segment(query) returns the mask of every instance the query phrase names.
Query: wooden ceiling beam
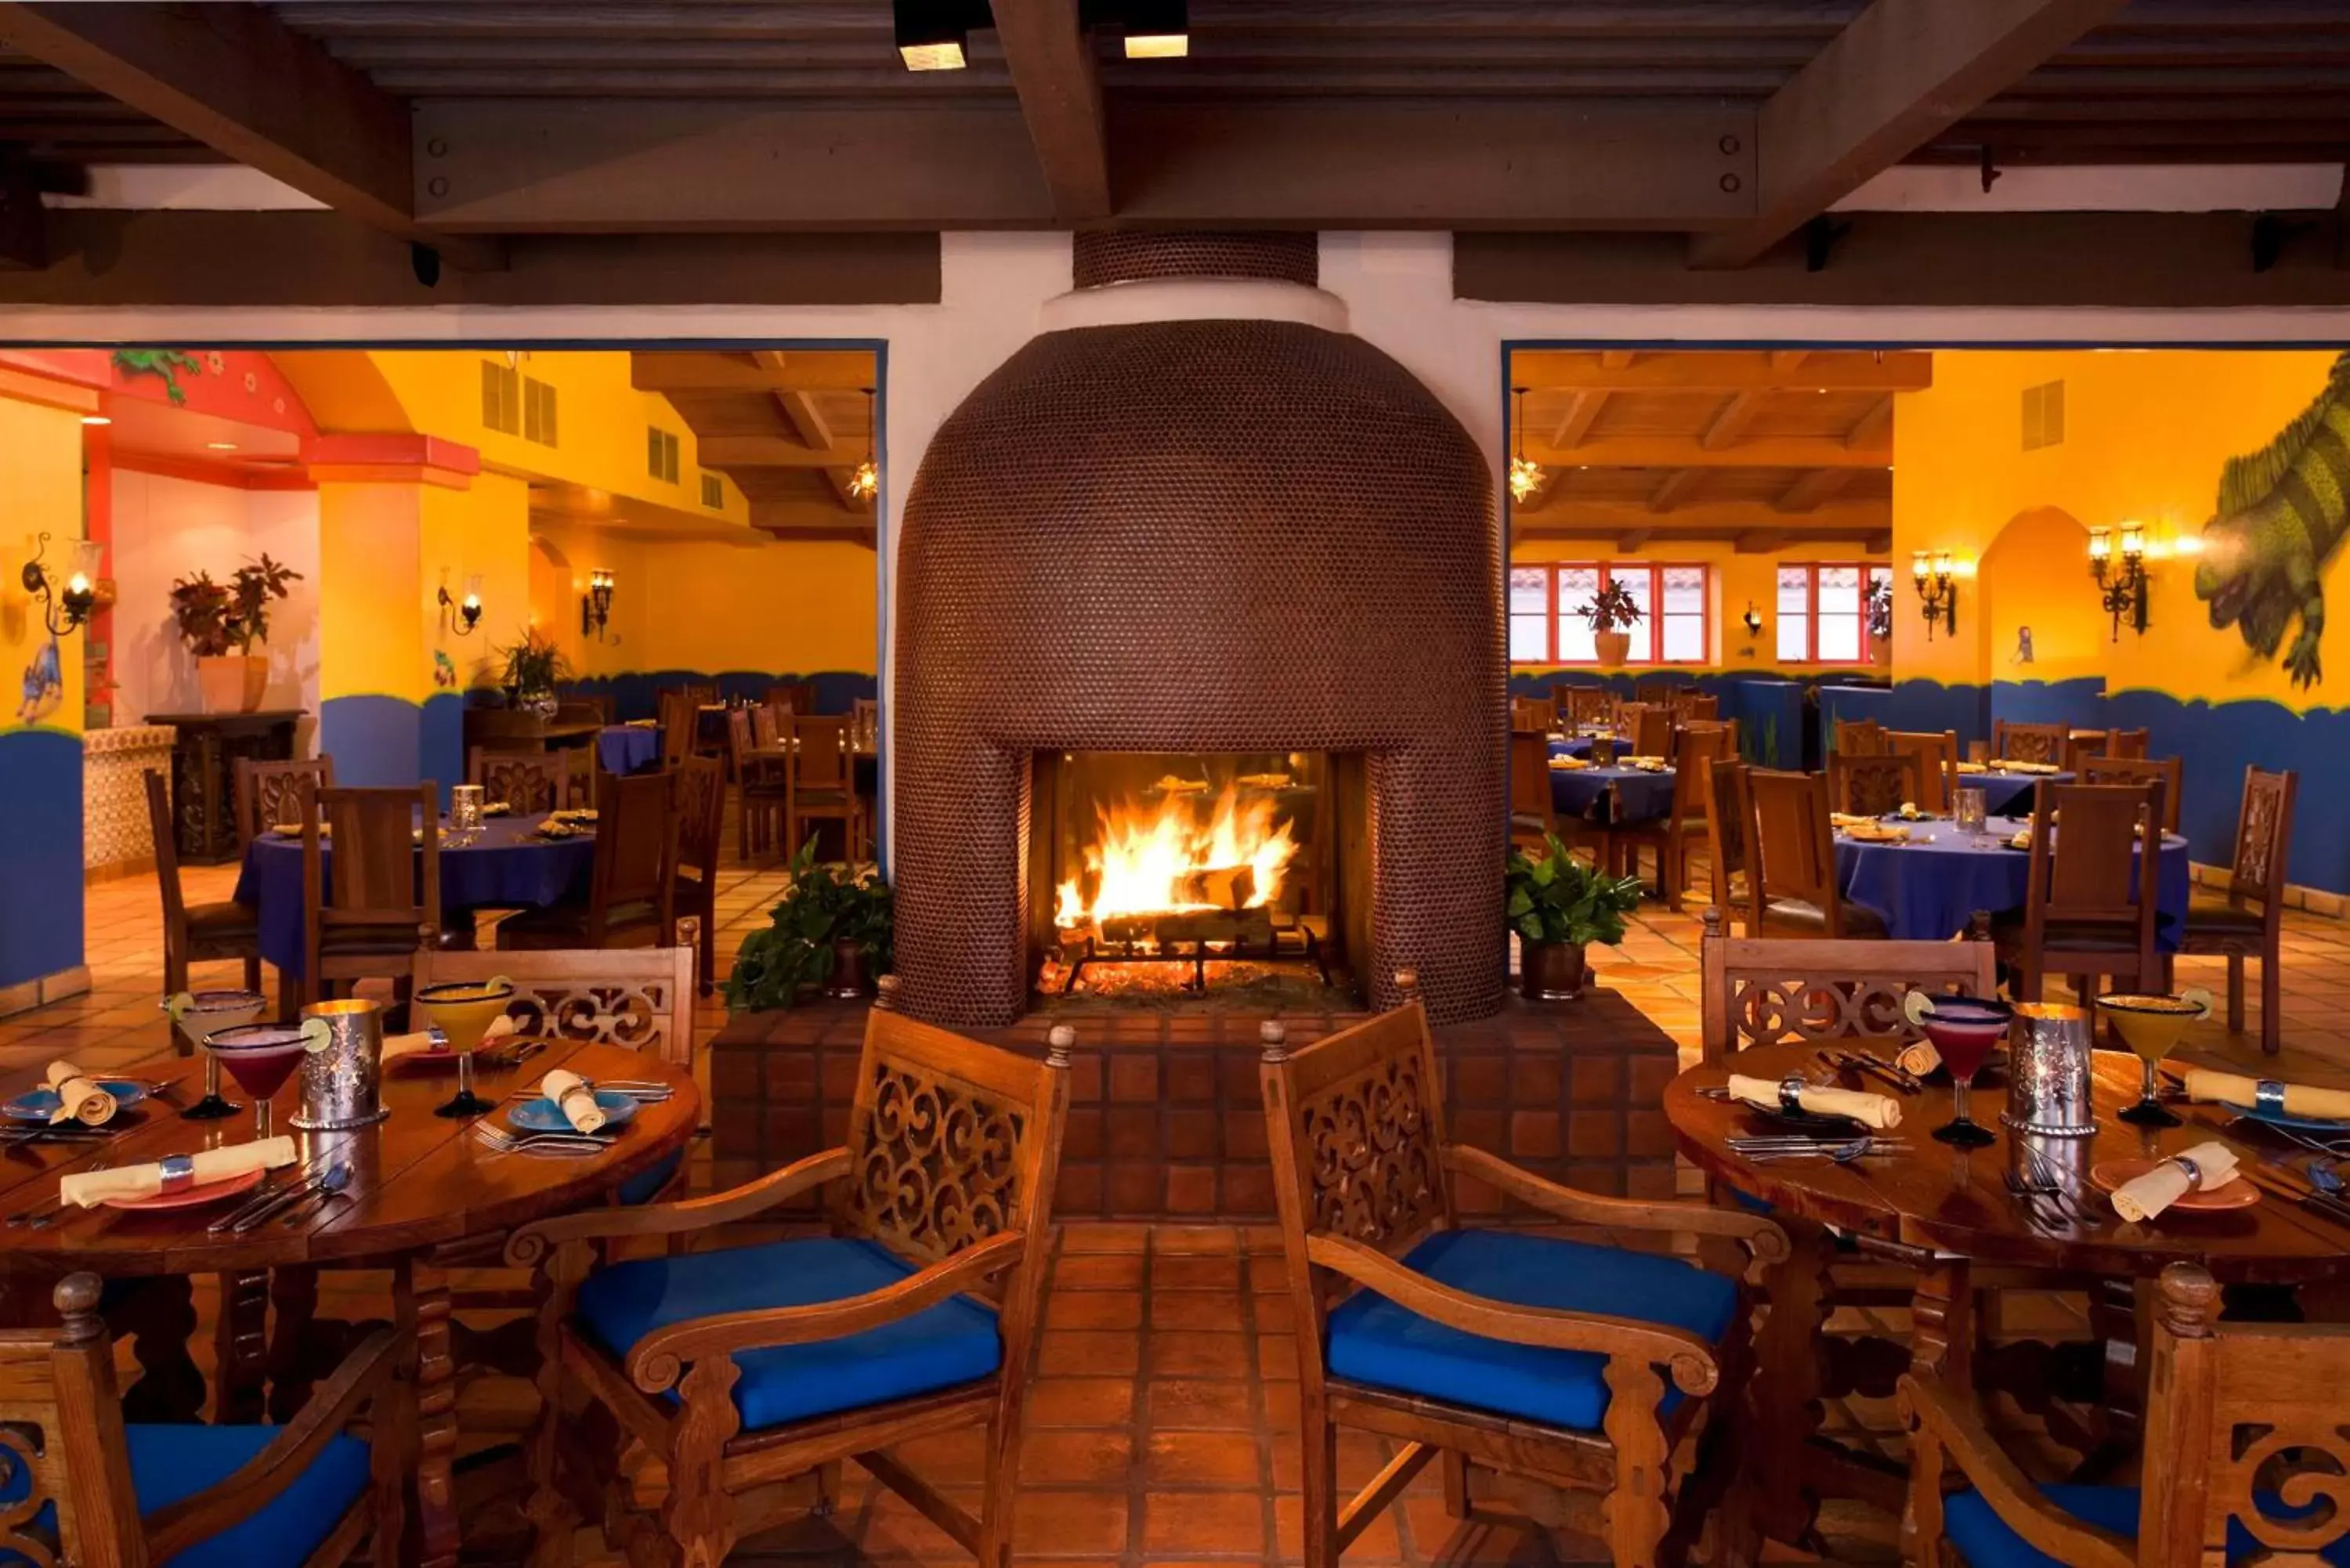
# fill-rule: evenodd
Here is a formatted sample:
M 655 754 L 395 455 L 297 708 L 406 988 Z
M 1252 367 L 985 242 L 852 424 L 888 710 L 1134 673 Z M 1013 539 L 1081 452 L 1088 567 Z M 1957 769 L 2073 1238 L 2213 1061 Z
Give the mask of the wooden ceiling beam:
M 1719 451 L 1737 446 L 1761 410 L 1769 393 L 1761 389 L 1731 393 L 1718 409 L 1700 436 L 1700 445 L 1709 451 Z
M 1767 356 L 1769 363 L 1773 369 L 1783 371 L 1793 370 L 1810 357 L 1810 350 L 1771 350 Z
M 238 162 L 254 168 L 367 225 L 435 248 L 449 264 L 472 271 L 498 267 L 503 260 L 495 244 L 453 239 L 418 222 L 411 117 L 405 104 L 257 5 L 0 4 L 0 36 L 12 47 Z
M 698 441 L 699 456 L 703 465 L 724 470 L 739 468 L 827 468 L 844 466 L 852 469 L 862 460 L 862 452 L 845 448 L 816 449 L 802 445 L 796 439 L 777 435 L 712 435 Z
M 750 525 L 776 538 L 800 542 L 837 542 L 856 544 L 869 549 L 875 547 L 875 526 L 871 520 L 845 519 L 838 509 L 827 504 L 753 500 L 749 504 Z
M 817 451 L 831 450 L 835 445 L 829 427 L 806 390 L 779 390 L 774 393 L 777 406 L 804 445 Z M 861 511 L 863 507 L 850 491 L 855 468 L 835 465 L 823 471 L 837 503 L 844 510 Z
M 1890 446 L 1851 449 L 1838 438 L 1765 437 L 1724 450 L 1708 450 L 1696 436 L 1609 436 L 1565 451 L 1529 441 L 1525 455 L 1544 467 L 1816 469 L 1884 468 L 1891 459 Z
M 1893 396 L 1887 395 L 1877 400 L 1855 423 L 1844 439 L 1846 446 L 1855 448 L 1874 448 L 1883 446 L 1889 441 L 1895 408 Z
M 1704 475 L 1704 470 L 1693 467 L 1674 470 L 1667 473 L 1652 490 L 1648 501 L 1648 511 L 1660 514 L 1669 513 L 1687 497 Z
M 1884 499 L 1832 499 L 1812 513 L 1794 516 L 1775 513 L 1766 502 L 1755 500 L 1708 500 L 1686 503 L 1668 514 L 1652 513 L 1644 500 L 1586 501 L 1552 493 L 1539 498 L 1539 506 L 1512 508 L 1513 535 L 1531 528 L 1582 527 L 1605 535 L 1649 528 L 1659 537 L 1678 537 L 1687 529 L 1735 530 L 1760 527 L 1804 530 L 1806 535 L 1820 528 L 1848 530 L 1856 537 L 1890 528 L 1890 501 Z
M 876 383 L 873 355 L 851 350 L 825 350 L 790 354 L 778 364 L 764 364 L 722 352 L 672 351 L 638 352 L 631 356 L 631 383 L 636 390 L 665 393 L 861 389 Z
M 1617 552 L 1627 554 L 1644 548 L 1654 535 L 1656 530 L 1643 528 L 1627 530 L 1615 536 Z
M 1575 393 L 1552 438 L 1552 445 L 1559 450 L 1572 452 L 1588 439 L 1593 427 L 1606 408 L 1612 394 L 1603 389 L 1590 389 Z
M 1816 510 L 1820 505 L 1842 492 L 1854 472 L 1848 469 L 1823 468 L 1810 471 L 1797 477 L 1772 504 L 1774 511 L 1788 514 L 1804 514 Z
M 1599 362 L 1604 370 L 1619 371 L 1630 369 L 1640 358 L 1637 350 L 1602 350 L 1599 355 Z
M 1755 127 L 1757 166 L 1752 214 L 1741 223 L 1692 239 L 1690 265 L 1702 268 L 1742 268 L 1887 167 L 1898 162 L 2123 8 L 2124 0 L 1874 0 L 1825 47 L 1761 107 Z
M 1058 221 L 1077 225 L 1107 219 L 1112 211 L 1107 143 L 1101 89 L 1091 44 L 1080 19 L 1077 0 L 994 0 L 993 21 L 1023 113 Z
M 1846 351 L 1814 355 L 1794 375 L 1773 365 L 1765 352 L 1730 350 L 1653 355 L 1630 367 L 1606 364 L 1607 357 L 1586 350 L 1520 349 L 1511 357 L 1512 381 L 1535 390 L 1595 389 L 1619 391 L 1787 389 L 1908 391 L 1927 389 L 1932 385 L 1931 353 L 1922 351 Z
M 1739 535 L 1734 544 L 1734 554 L 1753 555 L 1772 554 L 1783 549 L 1790 543 L 1791 535 L 1784 530 L 1749 530 Z

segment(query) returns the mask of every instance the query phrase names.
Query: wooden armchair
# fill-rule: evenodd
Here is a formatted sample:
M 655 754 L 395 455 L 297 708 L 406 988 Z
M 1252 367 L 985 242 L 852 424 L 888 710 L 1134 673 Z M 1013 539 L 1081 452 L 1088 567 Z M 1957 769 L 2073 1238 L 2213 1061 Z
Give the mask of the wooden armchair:
M 2070 726 L 2061 723 L 2012 723 L 2003 720 L 1994 720 L 1991 755 L 2002 761 L 2018 761 L 2055 765 L 2063 763 L 2070 735 Z
M 111 1341 L 99 1311 L 101 1281 L 86 1272 L 67 1276 L 53 1292 L 61 1326 L 0 1330 L 0 1407 L 7 1436 L 0 1445 L 0 1559 L 20 1563 L 102 1564 L 135 1568 L 163 1563 L 329 1565 L 351 1560 L 372 1532 L 380 1563 L 396 1562 L 402 1522 L 400 1422 L 377 1403 L 394 1386 L 401 1355 L 395 1332 L 380 1328 L 362 1340 L 296 1417 L 284 1426 L 125 1423 L 121 1413 Z M 345 1432 L 363 1417 L 380 1442 Z
M 1672 753 L 1673 719 L 1670 711 L 1661 706 L 1639 703 L 1625 704 L 1619 711 L 1617 732 L 1619 752 L 1629 747 L 1630 755 L 1669 757 Z
M 506 801 L 517 814 L 538 814 L 574 807 L 594 774 L 593 753 L 581 750 L 508 752 L 476 746 L 468 751 L 467 782 L 484 789 L 484 802 Z M 580 777 L 574 777 L 574 759 L 582 764 Z
M 1875 754 L 1838 753 L 1829 755 L 1827 772 L 1832 811 L 1877 818 L 1894 813 L 1905 803 L 1918 804 L 1923 790 L 1915 756 L 1890 753 Z
M 1404 971 L 1405 1005 L 1290 1054 L 1280 1023 L 1267 1022 L 1261 1076 L 1300 1366 L 1305 1568 L 1327 1568 L 1440 1452 L 1448 1512 L 1465 1518 L 1473 1499 L 1500 1495 L 1554 1527 L 1596 1512 L 1617 1564 L 1679 1563 L 1715 1501 L 1726 1500 L 1717 1561 L 1747 1562 L 1752 1552 L 1737 1475 L 1738 1419 L 1750 1363 L 1751 1293 L 1743 1282 L 1668 1256 L 1515 1231 L 1461 1228 L 1451 1189 L 1456 1177 L 1478 1179 L 1567 1225 L 1716 1238 L 1743 1246 L 1748 1272 L 1787 1256 L 1784 1232 L 1758 1215 L 1595 1196 L 1556 1185 L 1446 1138 L 1435 1050 L 1411 971 Z M 1337 1429 L 1344 1425 L 1399 1440 L 1400 1452 L 1343 1507 L 1335 1483 Z M 1690 1473 L 1676 1474 L 1675 1451 L 1696 1437 Z M 1596 1511 L 1560 1494 L 1599 1494 Z
M 837 820 L 843 826 L 843 859 L 854 865 L 864 854 L 866 827 L 862 798 L 855 792 L 853 762 L 848 749 L 848 720 L 840 716 L 795 717 L 786 730 L 791 753 L 786 763 L 788 790 L 785 808 L 785 848 L 795 853 L 819 820 Z
M 234 771 L 235 819 L 240 847 L 274 826 L 298 823 L 301 811 L 299 786 L 307 779 L 317 788 L 333 788 L 336 781 L 331 755 L 311 760 L 261 762 L 243 758 L 236 760 Z
M 1051 1241 L 1050 1208 L 1067 1103 L 1070 1030 L 1057 1026 L 1043 1064 L 896 1015 L 885 1003 L 869 1012 L 847 1142 L 727 1192 L 681 1203 L 564 1215 L 515 1231 L 506 1259 L 540 1271 L 543 1412 L 529 1451 L 540 1563 L 567 1561 L 567 1539 L 578 1518 L 598 1519 L 629 1560 L 716 1565 L 739 1538 L 802 1506 L 830 1507 L 843 1459 L 853 1458 L 991 1568 L 1009 1568 L 1024 1377 Z M 616 1237 L 681 1236 L 754 1217 L 826 1188 L 831 1234 L 593 1267 L 593 1242 Z M 985 1431 L 984 1479 L 977 1518 L 910 1470 L 891 1450 L 915 1438 L 974 1427 Z M 621 1433 L 618 1446 L 591 1439 L 598 1426 L 575 1417 L 589 1401 L 608 1411 Z M 796 1499 L 777 1483 L 814 1477 Z
M 2015 974 L 2014 995 L 2021 1001 L 2040 1002 L 2046 973 L 2073 976 L 2085 1009 L 2089 1009 L 2101 977 L 2150 988 L 2163 977 L 2155 943 L 2160 857 L 2159 809 L 2155 786 L 2069 784 L 2051 786 L 2042 792 L 2050 807 L 2033 819 L 2025 909 L 1998 916 L 1993 928 L 2001 959 Z M 2054 831 L 2054 815 L 2062 815 L 2062 833 Z
M 2228 1026 L 2231 1033 L 2241 1033 L 2244 1026 L 2245 960 L 2257 955 L 2262 963 L 2262 1049 L 2272 1055 L 2281 1049 L 2281 925 L 2298 777 L 2292 772 L 2272 773 L 2247 767 L 2228 892 L 2225 901 L 2189 905 L 2179 950 L 2190 954 L 2224 956 L 2227 961 Z
M 2202 1267 L 2180 1262 L 2168 1266 L 2158 1282 L 2140 1353 L 2151 1362 L 2139 1486 L 2037 1485 L 1996 1445 L 1971 1399 L 1934 1377 L 1904 1376 L 1898 1405 L 1909 1436 L 1910 1482 L 1902 1533 L 1906 1562 L 1962 1561 L 1977 1568 L 2053 1561 L 2074 1568 L 2202 1568 L 2214 1564 L 2340 1563 L 2350 1553 L 2350 1511 L 2341 1503 L 2343 1461 L 2350 1456 L 2339 1410 L 2339 1391 L 2350 1378 L 2350 1327 L 2220 1321 L 2220 1288 Z
M 700 706 L 692 695 L 678 691 L 664 691 L 659 695 L 657 711 L 661 739 L 660 761 L 663 768 L 673 768 L 696 752 L 700 721 Z

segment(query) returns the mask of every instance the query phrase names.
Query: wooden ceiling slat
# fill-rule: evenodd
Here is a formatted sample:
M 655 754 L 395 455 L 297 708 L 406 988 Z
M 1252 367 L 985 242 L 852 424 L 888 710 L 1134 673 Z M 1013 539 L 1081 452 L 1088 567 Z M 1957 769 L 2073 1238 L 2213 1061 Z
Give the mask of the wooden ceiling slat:
M 1533 388 L 1604 387 L 1615 390 L 1737 390 L 1753 387 L 1797 387 L 1895 391 L 1924 389 L 1931 386 L 1931 354 L 1914 351 L 1816 351 L 1792 373 L 1773 367 L 1766 352 L 1736 350 L 1651 354 L 1628 365 L 1608 365 L 1613 351 L 1528 349 L 1511 357 L 1513 381 Z

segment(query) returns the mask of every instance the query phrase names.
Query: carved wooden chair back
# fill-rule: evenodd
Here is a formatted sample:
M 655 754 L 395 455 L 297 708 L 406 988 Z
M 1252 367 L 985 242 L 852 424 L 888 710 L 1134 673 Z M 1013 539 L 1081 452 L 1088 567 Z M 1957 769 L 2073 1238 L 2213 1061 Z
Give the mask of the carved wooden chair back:
M 790 708 L 764 703 L 750 710 L 752 738 L 759 748 L 773 748 L 781 744 L 782 724 L 791 712 Z
M 730 709 L 724 716 L 727 748 L 727 774 L 738 783 L 749 776 L 754 765 L 750 754 L 755 746 L 767 743 L 757 741 L 754 717 L 752 710 Z
M 2135 971 L 2141 985 L 2154 983 L 2155 925 L 2161 834 L 2155 785 L 2076 784 L 2049 786 L 2041 794 L 2046 808 L 2034 815 L 2031 839 L 2023 946 L 2026 970 L 2067 972 L 2062 956 L 2093 941 L 2107 948 L 2121 942 L 2138 956 L 2099 972 Z M 2051 814 L 2062 818 L 2058 832 Z
M 673 767 L 695 751 L 700 715 L 699 706 L 689 694 L 667 691 L 659 697 L 658 712 L 661 739 L 661 760 L 664 767 Z
M 1513 731 L 1519 732 L 1545 733 L 1554 727 L 1556 718 L 1555 702 L 1551 699 L 1523 696 L 1513 696 L 1511 700 L 1511 715 Z
M 1954 809 L 1960 750 L 1954 730 L 1937 732 L 1887 732 L 1887 750 L 1893 754 L 1911 757 L 1916 761 L 1918 795 L 1912 797 L 1922 810 L 1947 814 Z
M 1536 835 L 1555 831 L 1555 817 L 1547 736 L 1541 732 L 1513 731 L 1509 739 L 1509 803 L 1513 834 Z
M 1919 1036 L 1901 1010 L 1908 992 L 1916 990 L 1990 997 L 1996 993 L 1996 948 L 1988 939 L 1988 919 L 1979 919 L 1967 939 L 1960 941 L 1732 938 L 1712 910 L 1705 912 L 1701 942 L 1701 1062 L 1711 1064 L 1752 1045 L 1876 1039 L 1907 1044 Z
M 2147 729 L 2141 728 L 2133 730 L 2113 729 L 2106 732 L 2103 754 L 2110 759 L 2127 759 L 2143 758 L 2148 755 L 2150 735 Z
M 1922 791 L 1917 759 L 1912 755 L 1891 753 L 1851 754 L 1839 752 L 1829 756 L 1827 773 L 1832 810 L 1851 815 L 1882 816 L 1896 811 L 1904 803 L 1918 804 Z
M 1672 824 L 1679 828 L 1700 826 L 1706 821 L 1706 784 L 1714 762 L 1735 753 L 1728 730 L 1718 724 L 1701 723 L 1681 730 L 1675 737 L 1670 755 L 1676 771 L 1670 811 Z
M 1717 731 L 1723 735 L 1724 755 L 1742 755 L 1740 722 L 1736 719 L 1700 719 L 1691 720 L 1679 727 L 1683 730 Z
M 1991 753 L 1997 759 L 2060 765 L 2064 759 L 2070 727 L 2062 723 L 2012 723 L 2002 719 L 1994 722 Z
M 1882 754 L 1888 750 L 1889 731 L 1877 721 L 1865 719 L 1857 721 L 1835 720 L 1833 752 L 1837 754 L 1856 756 Z
M 599 947 L 616 915 L 639 905 L 651 904 L 658 909 L 661 931 L 671 929 L 679 823 L 675 806 L 676 776 L 665 772 L 622 776 L 606 774 L 598 776 L 597 836 L 587 927 L 591 943 Z
M 1827 784 L 1825 775 L 1754 768 L 1748 771 L 1747 781 L 1754 809 L 1755 836 L 1749 874 L 1757 883 L 1757 897 L 1763 905 L 1783 898 L 1817 906 L 1825 915 L 1831 934 L 1840 934 L 1840 903 L 1835 865 Z
M 2248 766 L 2241 797 L 2228 900 L 2239 906 L 2248 899 L 2259 899 L 2272 924 L 2282 912 L 2297 787 L 2297 774 L 2292 772 L 2269 772 Z
M 303 782 L 302 797 L 305 957 L 304 995 L 316 999 L 334 981 L 371 977 L 408 981 L 416 951 L 437 945 L 441 929 L 438 789 L 431 781 L 413 787 L 323 789 Z
M 1669 710 L 1669 705 L 1678 684 L 1671 676 L 1636 680 L 1634 690 L 1634 701 L 1644 706 L 1654 706 Z
M 332 756 L 322 756 L 317 759 L 271 762 L 239 759 L 235 765 L 235 806 L 239 845 L 249 844 L 253 838 L 276 826 L 298 823 L 302 810 L 298 795 L 300 783 L 306 778 L 320 788 L 334 788 L 335 778 Z
M 1675 692 L 1670 699 L 1669 706 L 1676 720 L 1681 722 L 1715 721 L 1719 715 L 1719 699 L 1693 688 L 1688 688 Z
M 1553 689 L 1554 701 L 1568 722 L 1577 726 L 1594 726 L 1606 724 L 1612 719 L 1615 704 L 1613 694 L 1604 687 L 1575 685 L 1561 685 Z
M 1706 784 L 1705 805 L 1713 905 L 1728 918 L 1738 915 L 1747 919 L 1749 930 L 1756 929 L 1755 884 L 1751 872 L 1751 852 L 1755 832 L 1746 765 L 1731 756 L 1711 762 L 1705 771 Z
M 613 723 L 613 701 L 609 694 L 578 694 L 558 701 L 553 722 L 558 724 L 587 723 L 608 726 Z
M 714 705 L 720 701 L 717 687 L 713 684 L 689 683 L 678 689 L 681 698 L 697 708 Z
M 792 783 L 796 793 L 847 791 L 851 784 L 850 761 L 847 744 L 848 721 L 840 715 L 823 716 L 795 716 L 790 725 Z
M 2178 832 L 2183 784 L 2183 758 L 2153 759 L 2098 756 L 2086 759 L 2080 764 L 2080 782 L 2089 784 L 2126 784 L 2155 787 L 2161 821 L 2166 832 Z
M 667 1064 L 690 1068 L 693 1061 L 695 992 L 692 949 L 681 946 L 618 950 L 515 950 L 493 951 L 430 950 L 420 954 L 415 966 L 416 985 L 504 978 L 515 983 L 515 994 L 506 1010 L 521 1035 L 602 1044 L 653 1053 Z
M 1673 719 L 1669 711 L 1662 707 L 1644 703 L 1626 705 L 1619 714 L 1617 724 L 1618 745 L 1629 744 L 1632 755 L 1669 757 L 1672 754 Z
M 873 754 L 879 747 L 879 705 L 877 699 L 856 698 L 852 700 L 850 717 L 852 750 L 860 754 Z
M 704 878 L 714 878 L 720 865 L 725 792 L 724 770 L 716 758 L 698 757 L 689 758 L 678 770 L 673 788 L 677 822 L 677 864 L 679 870 Z
M 575 779 L 572 764 L 575 757 L 586 763 L 591 753 L 567 749 L 551 752 L 502 752 L 476 746 L 468 752 L 468 782 L 484 788 L 485 801 L 505 801 L 517 814 L 534 814 L 570 808 L 577 804 L 578 785 L 586 781 Z
M 771 684 L 765 690 L 761 705 L 774 710 L 781 716 L 807 711 L 802 706 L 800 688 L 795 684 Z

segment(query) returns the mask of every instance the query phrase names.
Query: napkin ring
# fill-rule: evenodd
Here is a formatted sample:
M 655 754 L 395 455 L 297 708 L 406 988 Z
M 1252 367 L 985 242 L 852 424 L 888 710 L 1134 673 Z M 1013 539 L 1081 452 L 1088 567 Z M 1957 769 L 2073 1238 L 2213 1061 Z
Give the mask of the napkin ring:
M 2189 1191 L 2199 1189 L 2202 1181 L 2202 1173 L 2198 1163 L 2191 1157 L 2183 1154 L 2170 1157 L 2170 1162 L 2178 1166 L 2188 1177 Z
M 161 1177 L 161 1191 L 166 1195 L 184 1191 L 194 1184 L 194 1157 L 188 1155 L 176 1155 L 161 1159 L 159 1163 Z
M 1779 1101 L 1783 1110 L 1792 1114 L 1804 1114 L 1801 1099 L 1804 1091 L 1810 1086 L 1800 1075 L 1789 1075 L 1778 1084 Z
M 2284 1110 L 2285 1084 L 2278 1080 L 2259 1080 L 2255 1086 L 2255 1105 L 2258 1109 L 2277 1115 L 2282 1115 Z
M 450 1038 L 443 1028 L 437 1024 L 430 1024 L 424 1032 L 428 1038 L 428 1049 L 433 1053 L 444 1053 L 450 1049 Z

